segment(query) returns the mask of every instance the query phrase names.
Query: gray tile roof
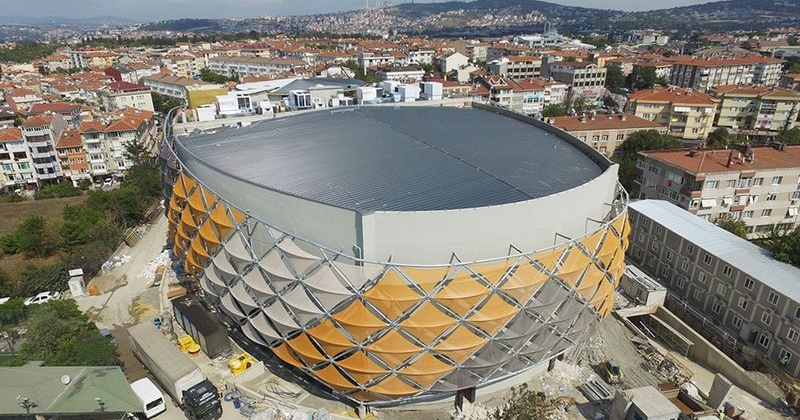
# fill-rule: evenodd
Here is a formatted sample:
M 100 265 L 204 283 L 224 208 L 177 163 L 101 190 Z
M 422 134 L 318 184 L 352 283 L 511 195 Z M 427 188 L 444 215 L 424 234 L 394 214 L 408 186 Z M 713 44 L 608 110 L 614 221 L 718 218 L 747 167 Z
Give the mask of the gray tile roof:
M 236 177 L 276 190 L 317 201 L 366 213 L 378 211 L 415 211 L 469 208 L 505 204 L 542 197 L 576 187 L 600 175 L 603 170 L 590 156 L 552 134 L 528 124 L 490 112 L 469 108 L 414 106 L 366 106 L 366 107 L 319 111 L 265 121 L 248 127 L 193 135 L 178 140 L 188 151 L 204 162 Z
M 642 200 L 630 203 L 630 208 L 661 225 L 707 252 L 725 261 L 725 263 L 745 273 L 749 277 L 764 284 L 770 288 L 792 300 L 800 303 L 800 268 L 774 260 L 768 251 L 666 201 L 660 200 Z

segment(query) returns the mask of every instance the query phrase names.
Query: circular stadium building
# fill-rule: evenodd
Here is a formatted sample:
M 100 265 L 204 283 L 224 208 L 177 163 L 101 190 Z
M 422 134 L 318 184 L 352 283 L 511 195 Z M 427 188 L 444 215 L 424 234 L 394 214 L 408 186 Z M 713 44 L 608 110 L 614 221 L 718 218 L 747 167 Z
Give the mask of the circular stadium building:
M 299 113 L 246 126 L 178 137 L 164 142 L 160 150 L 172 250 L 221 311 L 253 343 L 270 349 L 279 359 L 320 382 L 341 397 L 369 405 L 393 405 L 452 395 L 457 392 L 508 382 L 566 352 L 593 333 L 599 320 L 610 312 L 627 245 L 626 194 L 617 183 L 617 166 L 580 141 L 547 125 L 501 109 L 475 104 L 464 108 L 417 106 L 374 106 Z

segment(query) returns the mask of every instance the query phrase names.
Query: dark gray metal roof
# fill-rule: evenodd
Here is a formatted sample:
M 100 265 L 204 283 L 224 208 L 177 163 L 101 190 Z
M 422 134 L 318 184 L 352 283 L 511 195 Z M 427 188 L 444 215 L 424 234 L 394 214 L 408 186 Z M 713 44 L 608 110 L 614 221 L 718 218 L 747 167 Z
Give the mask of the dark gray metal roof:
M 470 208 L 506 204 L 546 196 L 578 186 L 600 175 L 603 169 L 585 153 L 552 134 L 528 124 L 490 112 L 469 108 L 406 106 L 398 107 L 375 106 L 312 112 L 270 120 L 239 129 L 231 128 L 179 138 L 179 142 L 198 159 L 219 170 L 244 180 L 297 196 L 366 213 L 378 211 L 416 211 Z
M 319 86 L 329 87 L 334 86 L 345 88 L 350 87 L 360 87 L 366 84 L 362 81 L 357 79 L 347 78 L 333 78 L 315 77 L 313 78 L 299 78 L 276 90 L 278 92 L 285 92 L 287 93 L 292 90 L 307 90 Z

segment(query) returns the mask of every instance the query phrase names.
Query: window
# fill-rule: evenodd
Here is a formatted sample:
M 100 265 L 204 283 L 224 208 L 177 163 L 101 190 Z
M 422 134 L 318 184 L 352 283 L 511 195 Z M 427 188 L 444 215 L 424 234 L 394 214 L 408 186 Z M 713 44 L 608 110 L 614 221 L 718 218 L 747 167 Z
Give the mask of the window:
M 768 193 L 766 197 L 766 201 L 775 201 L 777 198 L 777 194 L 775 193 Z
M 732 325 L 737 329 L 741 329 L 742 325 L 742 319 L 737 316 L 734 315 L 732 319 Z
M 688 260 L 684 260 L 681 265 L 681 270 L 685 272 L 688 272 L 689 268 L 689 262 Z
M 619 134 L 616 136 L 616 140 L 624 140 L 625 136 L 624 134 Z
M 641 232 L 640 233 L 638 238 L 640 243 L 641 241 L 643 244 L 646 240 L 646 236 L 644 231 L 643 231 Z
M 763 312 L 761 318 L 761 322 L 768 326 L 770 326 L 772 321 L 772 316 L 767 312 Z
M 738 305 L 741 309 L 746 310 L 749 304 L 749 301 L 744 297 L 740 297 L 738 303 Z
M 770 291 L 768 297 L 768 302 L 773 305 L 777 305 L 779 300 L 779 295 L 774 292 Z
M 763 211 L 762 209 L 761 216 L 764 217 L 768 217 L 772 215 L 772 209 L 764 209 Z
M 792 355 L 789 351 L 785 349 L 781 349 L 779 353 L 779 362 L 784 365 L 789 363 L 791 359 Z
M 703 262 L 707 265 L 711 265 L 713 259 L 712 258 L 709 254 L 705 254 L 704 257 Z
M 707 274 L 701 271 L 701 272 L 698 273 L 698 275 L 697 279 L 699 283 L 704 284 L 706 284 L 705 283 L 707 279 Z
M 727 186 L 727 188 L 735 188 L 737 184 L 737 180 L 728 180 L 726 184 Z
M 748 178 L 743 178 L 745 179 L 740 179 L 738 182 L 738 188 L 747 188 L 751 186 L 752 179 Z
M 694 250 L 694 245 L 690 244 L 688 244 L 686 248 L 686 251 L 688 255 L 692 255 Z
M 795 318 L 800 319 L 800 308 L 799 306 L 796 310 L 795 314 Z
M 661 271 L 661 277 L 664 279 L 668 279 L 669 277 L 669 271 L 670 271 L 669 267 L 663 267 Z
M 652 242 L 650 249 L 654 252 L 658 252 L 659 248 L 659 247 L 658 243 L 654 242 L 653 244 Z
M 748 219 L 753 217 L 754 213 L 754 211 L 750 210 L 746 211 L 744 211 L 743 216 L 744 219 Z
M 704 189 L 714 189 L 718 188 L 719 182 L 720 181 L 713 180 L 711 181 L 706 181 L 704 184 Z
M 665 258 L 667 262 L 671 262 L 673 257 L 672 251 L 668 250 L 667 249 L 665 256 Z
M 748 278 L 746 278 L 744 282 L 744 286 L 746 290 L 752 291 L 753 290 L 754 282 L 752 279 Z
M 722 283 L 718 283 L 716 291 L 718 295 L 724 296 L 727 288 L 726 289 L 726 285 Z
M 787 339 L 795 343 L 797 343 L 799 338 L 800 338 L 800 333 L 794 329 L 790 328 L 787 333 Z
M 723 275 L 727 276 L 725 277 L 730 277 L 731 275 L 732 270 L 730 266 L 726 265 L 723 268 Z
M 635 248 L 634 251 L 634 255 L 637 259 L 641 260 L 641 259 L 643 252 L 640 248 Z
M 685 285 L 685 278 L 681 277 L 679 277 L 676 283 L 676 285 L 679 289 L 683 289 Z
M 768 336 L 763 333 L 759 335 L 758 342 L 759 345 L 765 348 L 768 348 L 771 340 Z
M 780 185 L 782 182 L 782 176 L 775 176 L 777 177 L 773 177 L 772 181 L 772 185 Z
M 721 304 L 718 302 L 720 301 L 715 301 L 713 304 L 711 309 L 713 313 L 718 314 L 721 312 Z
M 693 298 L 698 301 L 700 301 L 702 300 L 703 290 L 699 288 L 698 288 L 694 290 L 693 294 Z
M 763 180 L 765 179 L 758 177 L 760 178 L 754 178 L 753 181 L 752 185 L 755 186 L 759 186 L 763 185 Z

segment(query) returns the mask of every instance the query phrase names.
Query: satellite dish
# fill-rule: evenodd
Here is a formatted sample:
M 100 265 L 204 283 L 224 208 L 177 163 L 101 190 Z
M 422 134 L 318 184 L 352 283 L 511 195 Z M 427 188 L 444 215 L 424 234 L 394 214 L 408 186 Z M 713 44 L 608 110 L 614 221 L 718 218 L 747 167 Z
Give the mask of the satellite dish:
M 63 385 L 67 385 L 69 384 L 71 380 L 70 376 L 65 374 L 61 376 L 60 380 Z

